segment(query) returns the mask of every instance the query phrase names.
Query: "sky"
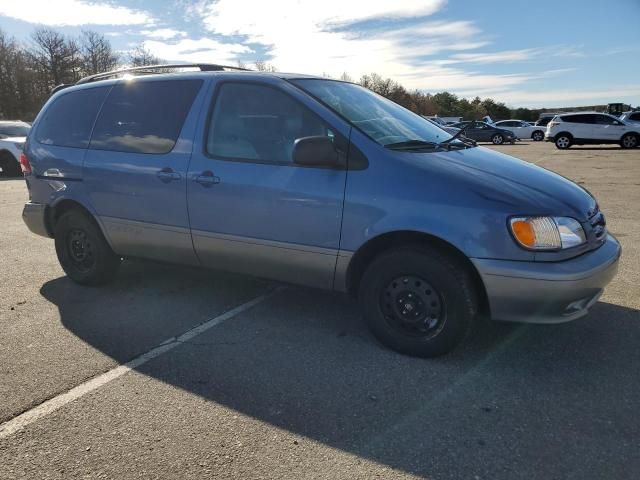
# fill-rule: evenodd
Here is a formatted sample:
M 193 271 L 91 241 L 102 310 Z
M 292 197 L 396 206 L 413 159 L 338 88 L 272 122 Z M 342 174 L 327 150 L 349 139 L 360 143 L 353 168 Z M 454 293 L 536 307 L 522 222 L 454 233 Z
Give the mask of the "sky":
M 161 59 L 178 62 L 203 62 L 235 65 L 264 59 L 280 71 L 340 77 L 344 71 L 356 81 L 363 74 L 374 72 L 393 79 L 408 88 L 434 93 L 446 90 L 463 97 L 491 97 L 512 107 L 558 107 L 624 102 L 640 107 L 640 0 L 305 0 L 18 0 L 0 0 L 0 29 L 28 45 L 33 29 L 42 26 L 53 27 L 71 36 L 87 28 L 105 34 L 118 51 L 125 52 L 140 43 Z

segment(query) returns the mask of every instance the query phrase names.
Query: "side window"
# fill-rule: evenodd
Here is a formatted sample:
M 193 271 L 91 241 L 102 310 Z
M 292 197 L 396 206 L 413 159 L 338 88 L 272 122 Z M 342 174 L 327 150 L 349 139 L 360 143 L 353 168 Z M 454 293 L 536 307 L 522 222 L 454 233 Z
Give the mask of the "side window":
M 292 164 L 292 153 L 295 140 L 307 136 L 335 136 L 326 124 L 315 114 L 286 94 L 274 88 L 263 85 L 244 83 L 224 83 L 219 88 L 210 120 L 207 141 L 207 152 L 213 156 L 241 160 L 285 164 Z
M 632 113 L 629 117 L 630 120 L 636 121 L 640 121 L 640 113 Z
M 616 124 L 616 123 L 615 119 L 605 115 L 595 115 L 595 123 L 599 125 L 612 125 Z
M 183 80 L 151 81 L 125 81 L 114 86 L 105 103 L 98 118 L 90 144 L 90 149 L 151 154 L 161 154 L 170 152 L 174 147 L 186 117 L 197 94 L 203 83 L 201 80 Z
M 569 115 L 561 117 L 564 122 L 574 123 L 589 124 L 594 124 L 594 115 L 584 114 L 578 115 Z
M 52 103 L 44 113 L 43 117 L 38 123 L 35 139 L 42 144 L 65 147 L 84 148 L 88 146 L 92 128 L 98 111 L 110 87 L 98 87 L 94 88 L 72 91 L 61 96 Z

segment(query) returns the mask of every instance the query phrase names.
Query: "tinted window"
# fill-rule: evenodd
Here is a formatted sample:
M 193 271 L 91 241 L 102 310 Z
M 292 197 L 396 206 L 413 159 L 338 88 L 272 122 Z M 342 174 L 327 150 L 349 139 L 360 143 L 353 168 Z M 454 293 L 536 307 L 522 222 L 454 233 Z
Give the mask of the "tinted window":
M 126 81 L 114 86 L 105 103 L 98 118 L 91 141 L 90 149 L 152 154 L 168 153 L 173 149 L 194 99 L 202 84 L 202 80 L 183 80 L 151 81 Z
M 88 146 L 92 127 L 97 113 L 110 87 L 100 87 L 73 91 L 65 94 L 56 99 L 44 113 L 37 126 L 36 139 L 39 143 L 67 147 L 84 148 Z
M 308 136 L 334 136 L 320 118 L 286 94 L 276 89 L 261 85 L 242 83 L 227 83 L 220 86 L 211 118 L 207 143 L 207 152 L 213 156 L 276 163 L 292 163 L 293 146 L 296 139 Z
M 640 113 L 632 113 L 629 117 L 630 120 L 636 121 L 640 121 Z
M 611 117 L 604 115 L 595 115 L 595 123 L 599 125 L 611 125 L 618 124 L 617 120 Z
M 570 115 L 562 116 L 561 118 L 563 122 L 576 123 L 589 124 L 593 124 L 595 120 L 594 119 L 594 115 L 588 114 L 582 114 L 578 115 Z

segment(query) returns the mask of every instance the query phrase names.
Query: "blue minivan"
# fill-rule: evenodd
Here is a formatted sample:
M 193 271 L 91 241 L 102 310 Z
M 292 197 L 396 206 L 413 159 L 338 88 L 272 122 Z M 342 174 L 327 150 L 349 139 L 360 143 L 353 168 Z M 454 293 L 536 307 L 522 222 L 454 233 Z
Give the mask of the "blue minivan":
M 30 231 L 54 239 L 57 256 L 68 277 L 82 285 L 100 285 L 112 279 L 124 257 L 137 257 L 224 270 L 353 294 L 358 298 L 367 323 L 380 342 L 404 354 L 429 357 L 447 353 L 465 337 L 480 312 L 498 320 L 544 323 L 564 322 L 584 316 L 616 273 L 622 248 L 608 231 L 596 200 L 588 191 L 561 176 L 521 160 L 476 145 L 464 136 L 453 136 L 419 116 L 353 83 L 302 75 L 237 71 L 209 64 L 198 71 L 162 71 L 151 67 L 90 77 L 53 94 L 35 120 L 21 160 L 30 197 L 22 215 Z

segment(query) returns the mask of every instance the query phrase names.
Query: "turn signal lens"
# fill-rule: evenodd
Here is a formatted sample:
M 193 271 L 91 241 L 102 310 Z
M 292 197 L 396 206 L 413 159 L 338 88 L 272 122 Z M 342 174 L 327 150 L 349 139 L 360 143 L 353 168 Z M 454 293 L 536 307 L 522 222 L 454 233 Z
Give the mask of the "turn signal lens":
M 510 219 L 510 228 L 514 238 L 519 244 L 525 248 L 533 250 L 553 250 L 564 249 L 578 246 L 586 242 L 586 237 L 583 229 L 579 222 L 574 219 L 566 217 L 515 217 Z
M 536 241 L 535 233 L 531 224 L 525 220 L 517 220 L 512 222 L 511 227 L 514 235 L 518 241 L 523 245 L 532 249 L 535 245 L 535 239 Z

